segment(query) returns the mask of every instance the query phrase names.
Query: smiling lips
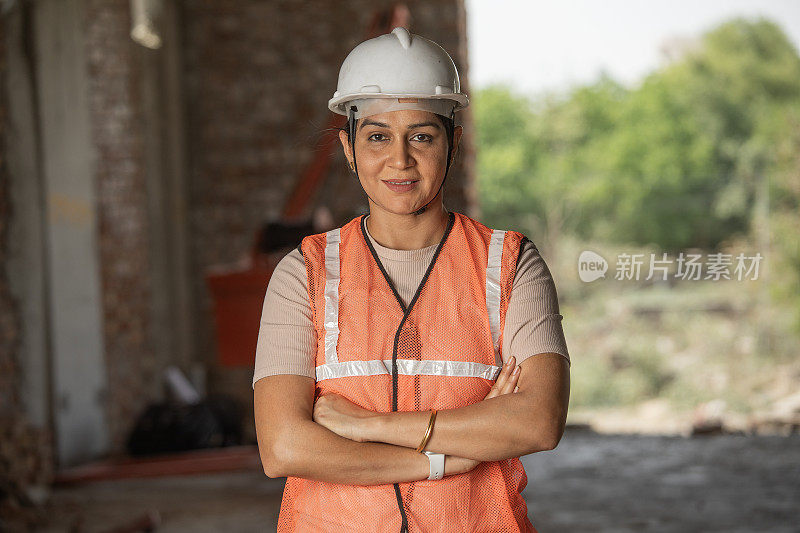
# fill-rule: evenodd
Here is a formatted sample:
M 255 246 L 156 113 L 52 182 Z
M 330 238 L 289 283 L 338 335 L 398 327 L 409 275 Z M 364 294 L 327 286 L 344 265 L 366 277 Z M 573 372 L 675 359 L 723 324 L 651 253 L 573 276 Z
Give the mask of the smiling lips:
M 383 180 L 384 183 L 392 190 L 396 192 L 405 192 L 409 191 L 415 187 L 415 184 L 420 180 Z

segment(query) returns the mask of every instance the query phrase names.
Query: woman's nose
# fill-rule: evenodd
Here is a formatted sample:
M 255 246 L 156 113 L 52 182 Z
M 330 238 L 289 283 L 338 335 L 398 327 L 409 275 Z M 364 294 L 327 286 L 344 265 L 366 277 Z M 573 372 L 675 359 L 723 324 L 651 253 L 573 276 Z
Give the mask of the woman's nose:
M 403 169 L 413 165 L 413 159 L 411 158 L 408 144 L 405 140 L 401 140 L 393 143 L 391 157 L 390 159 L 392 168 Z

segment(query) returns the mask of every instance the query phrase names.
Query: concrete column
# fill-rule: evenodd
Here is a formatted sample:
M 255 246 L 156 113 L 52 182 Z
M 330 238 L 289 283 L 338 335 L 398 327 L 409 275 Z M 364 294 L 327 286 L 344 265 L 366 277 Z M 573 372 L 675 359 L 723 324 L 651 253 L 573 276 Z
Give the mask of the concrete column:
M 84 41 L 84 6 L 82 0 L 40 0 L 34 3 L 33 32 L 35 52 L 36 97 L 38 101 L 45 219 L 46 254 L 48 259 L 46 281 L 49 286 L 49 313 L 51 326 L 53 407 L 57 455 L 59 466 L 67 466 L 96 458 L 108 449 L 108 436 L 104 406 L 106 375 L 103 345 L 101 291 L 99 278 L 97 224 L 94 178 L 95 155 L 91 138 L 88 102 L 87 62 Z

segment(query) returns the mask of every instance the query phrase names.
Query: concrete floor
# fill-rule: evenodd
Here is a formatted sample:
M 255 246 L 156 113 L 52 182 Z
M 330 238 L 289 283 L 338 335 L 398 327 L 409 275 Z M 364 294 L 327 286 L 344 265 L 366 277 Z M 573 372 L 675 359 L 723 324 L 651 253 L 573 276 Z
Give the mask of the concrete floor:
M 695 438 L 597 434 L 588 431 L 568 430 L 557 449 L 523 457 L 529 481 L 524 493 L 531 520 L 540 533 L 557 532 L 746 532 L 800 532 L 800 434 L 788 437 L 720 435 Z M 102 532 L 126 522 L 154 508 L 162 518 L 158 532 L 274 532 L 284 481 L 268 479 L 259 471 L 196 476 L 100 482 L 55 491 L 48 513 L 51 524 L 41 532 Z

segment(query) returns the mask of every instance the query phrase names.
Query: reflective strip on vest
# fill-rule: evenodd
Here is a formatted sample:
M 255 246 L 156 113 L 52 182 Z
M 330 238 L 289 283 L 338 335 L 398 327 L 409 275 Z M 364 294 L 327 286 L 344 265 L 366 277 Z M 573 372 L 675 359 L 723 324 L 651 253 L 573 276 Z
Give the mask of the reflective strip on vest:
M 501 369 L 501 366 L 488 365 L 476 362 L 472 362 L 445 360 L 421 360 L 397 359 L 398 375 L 427 375 L 461 377 L 473 377 L 494 380 Z M 316 366 L 316 381 L 329 379 L 358 376 L 369 376 L 387 374 L 392 375 L 392 359 L 383 360 L 349 361 L 332 364 L 330 363 Z
M 325 299 L 325 316 L 324 320 L 325 336 L 325 359 L 328 364 L 338 363 L 337 348 L 339 333 L 339 296 L 340 262 L 339 248 L 340 238 L 340 228 L 326 232 L 325 261 L 325 268 L 326 274 L 324 295 Z
M 503 249 L 503 242 L 506 234 L 505 230 L 492 230 L 488 253 L 486 276 L 486 302 L 495 357 L 495 364 L 502 367 L 502 363 L 499 351 L 500 321 L 501 287 L 501 261 Z

